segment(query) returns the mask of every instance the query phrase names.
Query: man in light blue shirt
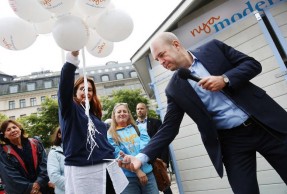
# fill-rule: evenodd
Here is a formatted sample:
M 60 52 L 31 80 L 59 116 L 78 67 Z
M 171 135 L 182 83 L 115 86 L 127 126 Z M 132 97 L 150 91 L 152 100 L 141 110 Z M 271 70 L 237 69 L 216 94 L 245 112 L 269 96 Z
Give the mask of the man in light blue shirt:
M 212 40 L 192 51 L 187 51 L 173 33 L 165 32 L 152 41 L 150 48 L 153 58 L 158 61 L 165 68 L 171 71 L 175 71 L 166 88 L 167 104 L 166 114 L 162 125 L 159 130 L 142 152 L 135 157 L 125 155 L 123 162 L 131 162 L 126 165 L 119 161 L 120 166 L 131 170 L 138 169 L 142 164 L 154 160 L 157 154 L 161 152 L 162 148 L 171 143 L 178 133 L 185 112 L 197 124 L 203 143 L 212 162 L 219 176 L 223 178 L 223 164 L 224 164 L 229 182 L 234 193 L 239 194 L 259 194 L 259 188 L 256 173 L 256 152 L 260 153 L 274 168 L 287 185 L 287 112 L 259 87 L 249 81 L 262 71 L 261 64 L 253 58 L 233 48 L 218 40 Z M 183 79 L 178 72 L 179 68 L 190 69 L 191 73 L 202 78 L 198 83 L 188 79 Z

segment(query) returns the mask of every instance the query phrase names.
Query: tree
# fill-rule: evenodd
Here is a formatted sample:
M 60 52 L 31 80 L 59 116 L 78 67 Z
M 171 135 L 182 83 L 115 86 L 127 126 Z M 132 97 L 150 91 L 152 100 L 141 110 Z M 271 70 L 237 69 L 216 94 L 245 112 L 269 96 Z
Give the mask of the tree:
M 139 89 L 137 90 L 122 90 L 114 91 L 112 97 L 105 97 L 102 99 L 102 103 L 104 112 L 103 121 L 111 117 L 113 109 L 116 103 L 128 103 L 129 108 L 131 111 L 131 112 L 135 119 L 136 119 L 136 105 L 140 102 L 142 102 L 148 105 L 150 102 L 150 100 L 141 95 L 141 90 Z M 158 116 L 155 112 L 154 110 L 149 110 L 148 114 L 149 116 L 154 118 L 158 118 Z
M 49 147 L 51 144 L 50 138 L 54 131 L 59 125 L 58 110 L 58 105 L 57 101 L 51 98 L 46 98 L 46 99 L 41 105 L 40 111 L 36 114 L 32 114 L 28 116 L 22 117 L 17 120 L 21 123 L 22 123 L 25 130 L 29 137 L 32 137 L 36 136 L 40 138 L 43 143 L 45 147 Z
M 3 121 L 7 120 L 9 118 L 4 114 L 0 113 L 0 125 L 1 125 Z

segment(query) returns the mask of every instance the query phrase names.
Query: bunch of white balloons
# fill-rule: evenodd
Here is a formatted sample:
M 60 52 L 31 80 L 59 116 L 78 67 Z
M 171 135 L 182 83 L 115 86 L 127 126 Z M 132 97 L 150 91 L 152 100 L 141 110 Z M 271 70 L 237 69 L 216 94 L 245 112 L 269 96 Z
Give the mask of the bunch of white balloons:
M 19 17 L 9 17 L 0 19 L 0 45 L 5 48 L 11 50 L 22 50 L 27 48 L 33 44 L 39 34 L 46 34 L 52 32 L 53 37 L 58 46 L 65 50 L 70 51 L 79 50 L 85 47 L 90 54 L 97 57 L 106 57 L 113 51 L 114 43 L 124 40 L 132 33 L 133 27 L 133 19 L 124 11 L 116 8 L 110 0 L 9 0 L 9 3 L 14 12 Z

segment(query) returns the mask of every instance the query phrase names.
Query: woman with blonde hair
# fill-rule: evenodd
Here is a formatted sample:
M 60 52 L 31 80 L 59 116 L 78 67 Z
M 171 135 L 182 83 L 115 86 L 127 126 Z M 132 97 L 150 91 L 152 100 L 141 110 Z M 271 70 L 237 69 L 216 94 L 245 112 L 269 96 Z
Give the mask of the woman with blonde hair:
M 146 145 L 150 139 L 145 129 L 137 126 L 126 103 L 119 103 L 115 105 L 112 114 L 112 120 L 111 125 L 108 131 L 108 139 L 111 144 L 115 149 L 114 156 L 118 159 L 120 151 L 124 152 L 126 154 L 136 156 Z M 152 171 L 152 166 L 149 164 L 145 164 L 140 169 L 135 172 L 127 171 L 129 170 L 123 169 L 123 170 L 129 182 L 128 186 L 126 188 L 121 194 L 159 194 L 158 189 L 156 181 Z

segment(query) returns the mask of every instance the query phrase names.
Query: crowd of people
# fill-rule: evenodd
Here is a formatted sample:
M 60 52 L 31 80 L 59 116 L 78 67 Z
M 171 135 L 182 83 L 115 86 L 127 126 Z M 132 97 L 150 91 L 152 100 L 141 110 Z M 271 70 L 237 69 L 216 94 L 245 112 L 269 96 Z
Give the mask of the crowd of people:
M 106 123 L 102 122 L 102 108 L 93 79 L 83 77 L 75 78 L 75 73 L 80 62 L 78 58 L 79 51 L 69 52 L 66 57 L 66 62 L 62 68 L 58 93 L 59 115 L 60 127 L 54 132 L 53 145 L 47 157 L 44 147 L 39 139 L 27 137 L 21 124 L 13 120 L 5 120 L 1 125 L 0 176 L 5 185 L 5 194 L 48 194 L 53 187 L 55 194 L 110 194 L 119 193 L 118 184 L 123 181 L 118 180 L 107 169 L 114 162 L 118 162 L 117 166 L 124 175 L 129 184 L 119 192 L 125 194 L 155 194 L 159 192 L 151 163 L 159 157 L 169 166 L 169 145 L 179 132 L 180 124 L 185 113 L 193 119 L 197 125 L 207 152 L 219 176 L 223 177 L 223 166 L 224 164 L 229 182 L 234 193 L 239 194 L 259 194 L 259 189 L 256 174 L 256 152 L 261 153 L 279 174 L 285 183 L 287 183 L 287 130 L 287 112 L 280 106 L 260 88 L 248 81 L 261 72 L 261 64 L 253 58 L 240 52 L 218 40 L 212 40 L 194 51 L 186 50 L 176 36 L 169 32 L 164 32 L 152 41 L 150 48 L 153 57 L 166 69 L 175 71 L 166 89 L 167 103 L 167 110 L 163 123 L 159 120 L 148 117 L 147 105 L 139 102 L 136 107 L 137 119 L 134 119 L 127 103 L 119 102 L 113 108 L 111 119 Z M 190 75 L 183 77 L 176 71 L 182 68 L 190 70 Z M 172 193 L 172 189 L 168 188 L 162 192 L 166 194 Z M 199 78 L 195 80 L 189 79 L 192 75 Z
M 86 86 L 84 77 L 80 77 L 75 80 L 75 72 L 79 63 L 78 57 L 79 53 L 78 51 L 68 53 L 66 57 L 67 61 L 63 66 L 61 74 L 58 93 L 59 115 L 60 127 L 56 129 L 52 137 L 52 146 L 47 154 L 40 140 L 35 138 L 27 137 L 21 124 L 14 120 L 8 120 L 1 123 L 1 131 L 0 176 L 4 183 L 5 194 L 49 194 L 53 193 L 58 194 L 84 194 L 88 193 L 95 194 L 111 194 L 116 193 L 113 182 L 107 168 L 111 161 L 119 157 L 120 151 L 129 154 L 136 155 L 141 152 L 150 139 L 146 126 L 142 125 L 138 125 L 132 116 L 128 104 L 124 103 L 115 104 L 110 122 L 106 123 L 101 121 L 102 113 L 102 107 L 97 95 L 94 81 L 88 77 Z M 129 171 L 123 168 L 122 170 L 128 181 L 128 185 L 123 189 L 121 193 L 126 194 L 134 193 L 143 194 L 155 194 L 159 192 L 155 178 L 152 171 L 153 169 L 151 164 L 146 164 L 135 172 Z

